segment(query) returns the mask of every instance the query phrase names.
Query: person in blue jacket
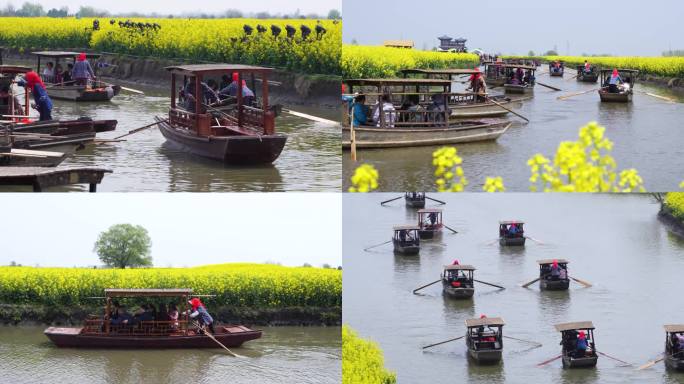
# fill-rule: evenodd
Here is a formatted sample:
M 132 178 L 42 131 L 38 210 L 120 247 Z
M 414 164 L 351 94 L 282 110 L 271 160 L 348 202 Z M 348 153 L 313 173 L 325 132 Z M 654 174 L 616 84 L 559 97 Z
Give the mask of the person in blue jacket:
M 204 328 L 209 328 L 209 329 L 213 335 L 215 332 L 213 325 L 213 319 L 206 309 L 204 305 L 199 298 L 193 298 L 187 302 L 193 307 L 189 315 L 192 319 L 196 319 L 205 332 L 207 330 Z
M 354 99 L 354 103 L 352 104 L 353 118 L 354 119 L 353 123 L 355 127 L 363 126 L 368 124 L 368 106 L 365 106 L 366 96 L 362 94 L 358 94 Z
M 51 100 L 47 93 L 45 86 L 37 72 L 31 71 L 26 73 L 24 79 L 17 82 L 18 85 L 26 88 L 26 91 L 32 93 L 34 98 L 35 104 L 31 106 L 40 113 L 40 121 L 52 120 L 51 112 L 53 105 Z

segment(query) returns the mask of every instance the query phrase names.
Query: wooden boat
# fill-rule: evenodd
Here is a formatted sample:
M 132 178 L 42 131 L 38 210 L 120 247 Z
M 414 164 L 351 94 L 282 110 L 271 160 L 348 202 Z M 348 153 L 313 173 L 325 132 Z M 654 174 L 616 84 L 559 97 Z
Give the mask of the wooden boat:
M 24 107 L 22 107 L 22 100 L 14 94 L 13 83 L 18 75 L 22 75 L 32 70 L 28 67 L 8 65 L 0 65 L 0 89 L 5 90 L 0 97 L 0 115 L 2 115 L 1 121 L 5 123 L 19 121 L 18 116 L 29 115 L 29 92 L 24 92 L 23 103 Z
M 272 72 L 271 68 L 243 65 L 221 64 L 199 64 L 195 65 L 174 66 L 165 68 L 171 73 L 171 104 L 167 118 L 156 117 L 160 130 L 167 141 L 192 154 L 221 161 L 225 163 L 238 165 L 271 163 L 277 159 L 283 150 L 287 139 L 286 135 L 275 132 L 275 114 L 269 109 L 268 98 L 268 75 Z M 193 102 L 186 98 L 184 107 L 177 105 L 177 77 L 189 78 L 193 85 L 195 94 L 203 94 L 202 82 L 209 77 L 231 76 L 232 72 L 238 74 L 238 86 L 237 97 L 229 100 L 236 103 L 221 108 L 213 107 L 203 103 L 203 98 L 196 98 Z M 262 85 L 261 106 L 247 105 L 242 96 L 242 79 L 247 75 L 261 75 Z
M 437 208 L 418 209 L 418 217 L 419 221 L 418 225 L 419 229 L 418 232 L 421 239 L 433 239 L 441 236 L 443 227 L 442 216 L 442 210 Z
M 676 337 L 678 335 L 684 334 L 684 324 L 673 324 L 669 325 L 663 325 L 666 332 L 666 337 L 664 359 L 666 367 L 669 369 L 677 371 L 684 371 L 684 349 L 678 347 L 678 341 Z
M 593 66 L 590 67 L 590 72 L 586 73 L 584 70 L 584 64 L 576 66 L 577 75 L 576 80 L 580 82 L 596 83 L 599 77 L 599 69 Z
M 46 86 L 46 91 L 51 98 L 81 102 L 102 101 L 108 101 L 121 92 L 121 86 L 110 84 L 97 80 L 91 81 L 89 85 L 77 85 L 75 81 L 67 82 L 57 82 L 56 76 L 49 76 L 41 73 L 41 58 L 52 61 L 55 69 L 62 59 L 65 71 L 68 63 L 75 63 L 79 53 L 67 51 L 41 51 L 32 53 L 37 56 L 37 67 L 36 71 L 41 77 Z M 99 54 L 90 53 L 86 54 L 86 59 L 99 59 Z M 97 66 L 91 63 L 94 72 L 97 76 Z
M 535 74 L 536 68 L 535 66 L 517 65 L 508 65 L 504 66 L 506 79 L 504 86 L 505 93 L 514 94 L 532 94 L 533 92 L 536 79 Z M 520 80 L 516 75 L 517 69 L 521 69 L 525 72 Z
M 503 344 L 503 340 L 502 329 L 505 323 L 503 319 L 498 317 L 492 318 L 483 317 L 478 319 L 468 319 L 464 321 L 467 329 L 465 340 L 469 357 L 478 364 L 494 364 L 500 362 L 502 358 Z
M 503 86 L 506 82 L 506 75 L 505 71 L 507 66 L 510 65 L 502 62 L 489 62 L 484 64 L 484 71 L 485 81 L 488 87 L 499 87 Z
M 549 75 L 555 77 L 561 77 L 564 75 L 564 71 L 565 65 L 563 61 L 557 61 L 555 62 L 549 62 Z M 559 63 L 560 65 L 561 66 L 557 67 L 556 68 L 555 63 Z
M 609 82 L 613 69 L 600 69 L 602 87 L 598 91 L 601 102 L 623 102 L 621 103 L 631 102 L 633 96 L 634 88 L 639 71 L 630 69 L 617 69 L 623 81 L 623 84 L 619 85 L 617 93 L 611 93 L 609 90 Z
M 64 161 L 70 154 L 61 152 L 28 150 L 14 147 L 10 137 L 6 134 L 0 134 L 0 167 L 55 167 Z M 77 145 L 72 145 L 73 150 L 76 150 Z
M 216 342 L 193 327 L 192 322 L 188 315 L 181 315 L 177 321 L 141 321 L 133 325 L 123 324 L 117 324 L 112 313 L 112 298 L 158 297 L 179 299 L 179 313 L 183 313 L 187 306 L 187 302 L 192 293 L 192 289 L 105 289 L 106 308 L 104 317 L 100 319 L 91 318 L 86 320 L 83 327 L 49 327 L 43 332 L 57 347 L 116 349 L 156 349 L 179 348 L 221 348 Z M 256 330 L 240 325 L 214 325 L 215 331 L 214 338 L 227 347 L 239 347 L 245 342 L 262 337 L 262 331 Z
M 354 127 L 355 144 L 357 148 L 381 148 L 427 146 L 495 140 L 509 128 L 512 123 L 502 119 L 488 119 L 468 120 L 452 119 L 449 105 L 451 81 L 442 79 L 353 79 L 345 81 L 351 92 L 361 89 L 364 95 L 378 100 L 384 96 L 390 99 L 384 103 L 385 112 L 375 114 L 376 121 L 368 121 L 366 126 Z M 345 124 L 343 128 L 343 149 L 351 148 L 351 128 Z M 378 102 L 369 113 L 369 117 L 373 116 Z
M 507 221 L 499 221 L 499 244 L 502 246 L 524 246 L 526 238 L 524 235 L 524 222 L 516 220 L 511 220 Z M 511 227 L 515 225 L 516 233 L 511 233 Z
M 540 275 L 539 286 L 541 290 L 566 290 L 569 288 L 570 280 L 568 276 L 568 272 L 567 265 L 569 261 L 562 259 L 545 259 L 537 261 L 540 269 Z M 551 267 L 554 261 L 556 261 L 560 270 L 560 274 L 559 278 L 555 279 L 551 277 Z
M 426 200 L 424 192 L 405 192 L 404 199 L 405 199 L 405 203 L 407 207 L 420 209 L 425 207 Z
M 446 265 L 441 277 L 443 292 L 446 296 L 457 299 L 463 299 L 472 298 L 474 294 L 474 272 L 476 268 L 471 265 Z
M 394 252 L 407 255 L 414 255 L 419 253 L 420 249 L 420 237 L 418 233 L 419 227 L 412 225 L 406 225 L 402 226 L 395 226 L 393 229 L 394 233 L 393 240 Z
M 27 123 L 19 123 L 13 127 L 13 132 L 38 133 L 56 135 L 67 135 L 76 133 L 93 132 L 98 133 L 110 131 L 115 131 L 118 121 L 116 120 L 93 120 L 89 118 L 81 118 L 76 120 L 62 120 L 38 121 Z
M 561 346 L 562 344 L 562 363 L 564 368 L 588 368 L 595 367 L 598 359 L 593 330 L 595 329 L 591 321 L 581 321 L 568 323 L 556 324 L 555 329 L 561 333 L 562 337 Z M 578 356 L 576 352 L 576 343 L 579 332 L 584 332 L 586 336 L 588 348 L 584 355 Z

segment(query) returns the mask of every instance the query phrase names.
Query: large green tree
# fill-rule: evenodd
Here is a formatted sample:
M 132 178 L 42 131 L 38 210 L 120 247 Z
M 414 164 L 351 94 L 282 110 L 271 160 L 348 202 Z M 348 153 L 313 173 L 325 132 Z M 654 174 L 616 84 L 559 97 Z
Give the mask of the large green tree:
M 150 256 L 151 240 L 146 229 L 141 226 L 136 226 L 129 224 L 116 224 L 100 234 L 94 246 L 94 250 L 98 255 L 101 261 L 108 266 L 118 268 L 152 266 L 152 257 Z

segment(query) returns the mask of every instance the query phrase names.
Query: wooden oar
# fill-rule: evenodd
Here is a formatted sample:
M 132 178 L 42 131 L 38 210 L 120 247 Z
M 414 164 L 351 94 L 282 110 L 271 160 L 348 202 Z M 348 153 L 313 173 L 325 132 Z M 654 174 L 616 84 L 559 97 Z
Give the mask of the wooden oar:
M 197 321 L 193 321 L 193 323 L 203 334 L 207 336 L 219 345 L 234 357 L 244 357 L 233 352 L 215 338 L 212 334 L 208 332 L 202 326 L 201 327 Z
M 115 137 L 114 140 L 118 140 L 122 138 L 141 131 L 146 129 L 164 122 L 168 122 L 168 119 L 164 119 L 154 123 L 138 128 L 131 130 L 127 133 L 123 135 Z
M 524 237 L 535 242 L 541 245 L 544 245 L 544 243 L 538 240 L 533 238 L 534 237 L 526 236 Z
M 506 288 L 495 284 L 494 284 L 482 281 L 476 279 L 472 279 L 475 281 L 484 284 L 488 285 L 502 289 L 504 289 Z
M 425 198 L 439 203 L 445 205 L 446 203 L 446 202 L 439 200 L 426 196 L 425 197 Z
M 435 281 L 420 287 L 415 289 L 412 291 L 414 294 L 418 291 L 435 284 L 443 280 L 441 279 Z
M 451 228 L 446 225 L 443 224 L 443 226 L 451 231 L 455 234 L 459 233 L 455 230 Z
M 670 102 L 674 103 L 677 100 L 663 96 L 647 92 L 641 91 L 636 91 L 639 93 L 643 94 L 660 99 Z
M 596 351 L 597 353 L 601 355 L 609 358 L 622 363 L 626 365 L 633 366 L 633 364 L 627 362 L 614 357 L 602 352 L 598 351 Z
M 336 121 L 323 118 L 295 111 L 288 109 L 283 108 L 282 111 L 298 117 L 304 118 L 309 120 L 323 123 L 333 125 L 339 125 L 340 123 Z
M 492 98 L 488 98 L 489 102 L 490 101 L 501 108 L 506 110 L 523 119 L 528 122 L 530 121 L 529 119 L 518 113 L 504 106 L 496 101 Z
M 537 278 L 533 280 L 522 285 L 521 287 L 526 288 L 530 285 L 540 280 L 540 278 Z
M 545 84 L 537 81 L 536 84 L 540 85 L 553 90 L 558 91 L 562 91 L 562 89 Z
M 558 359 L 562 357 L 562 354 L 547 360 L 538 364 L 537 363 L 537 367 L 539 367 L 545 365 Z
M 653 366 L 659 362 L 664 360 L 666 357 L 662 352 L 660 355 L 661 357 L 654 359 L 638 367 L 637 370 L 641 370 L 649 368 Z
M 462 336 L 455 338 L 440 342 L 422 347 L 422 349 L 426 349 L 432 347 L 454 341 L 461 339 L 466 336 Z
M 378 247 L 385 244 L 392 242 L 392 240 L 390 240 L 385 242 L 384 242 L 380 244 L 375 245 L 365 248 L 364 247 L 364 251 L 366 251 L 373 248 Z
M 503 337 L 527 343 L 535 345 L 538 347 L 541 347 L 542 345 L 542 344 L 537 342 L 521 339 L 509 336 L 504 335 Z
M 569 276 L 569 278 L 583 285 L 588 288 L 589 287 L 593 287 L 591 286 L 593 285 L 586 281 L 572 277 Z
M 384 205 L 386 203 L 397 200 L 403 197 L 404 196 L 399 196 L 399 197 L 384 201 L 380 203 L 380 205 Z
M 574 79 L 578 77 L 578 74 L 575 75 L 570 78 L 565 80 L 565 81 L 569 81 Z
M 120 86 L 121 89 L 127 91 L 138 94 L 144 95 L 144 92 L 139 90 L 134 89 L 126 87 Z
M 584 94 L 591 92 L 597 91 L 600 88 L 595 88 L 593 89 L 592 89 L 585 91 L 572 94 L 561 96 L 558 97 L 557 100 L 563 100 L 572 97 Z

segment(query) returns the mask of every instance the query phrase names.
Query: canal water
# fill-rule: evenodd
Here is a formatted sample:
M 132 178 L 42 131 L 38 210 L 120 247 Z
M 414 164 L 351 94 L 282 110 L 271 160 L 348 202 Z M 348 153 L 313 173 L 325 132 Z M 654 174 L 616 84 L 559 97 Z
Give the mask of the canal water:
M 287 143 L 280 156 L 272 165 L 238 167 L 188 154 L 169 145 L 156 127 L 128 136 L 124 142 L 89 146 L 63 162 L 62 166 L 96 166 L 111 169 L 113 173 L 106 175 L 98 191 L 219 192 L 255 191 L 261 192 L 280 191 L 339 191 L 341 184 L 341 133 L 338 127 L 311 121 L 284 113 L 276 119 L 277 131 L 288 135 Z M 145 91 L 145 96 L 124 91 L 109 102 L 88 103 L 54 100 L 53 118 L 74 119 L 85 116 L 95 119 L 115 119 L 119 122 L 116 131 L 98 134 L 98 138 L 107 139 L 122 135 L 131 130 L 154 122 L 154 117 L 168 115 L 169 89 L 148 87 L 133 83 L 125 83 L 124 86 Z M 287 108 L 328 119 L 339 120 L 339 109 L 316 106 L 283 105 Z M 62 190 L 87 190 L 87 186 L 74 186 Z M 3 188 L 2 190 L 22 190 Z
M 145 383 L 150 384 L 191 383 L 282 384 L 308 383 L 336 384 L 341 382 L 341 332 L 339 327 L 277 327 L 264 329 L 264 337 L 230 350 L 247 358 L 234 358 L 218 349 L 144 350 L 104 350 L 62 349 L 54 347 L 42 333 L 45 327 L 0 327 L 0 362 L 1 382 L 28 383 Z
M 672 235 L 657 217 L 659 206 L 650 195 L 428 194 L 444 202 L 444 223 L 459 233 L 444 232 L 441 241 L 422 241 L 419 257 L 394 255 L 390 243 L 364 252 L 364 248 L 391 239 L 393 225 L 418 222 L 415 211 L 406 209 L 402 198 L 383 207 L 378 203 L 398 195 L 384 194 L 344 194 L 344 266 L 343 303 L 344 321 L 356 329 L 361 336 L 376 341 L 383 350 L 387 367 L 397 373 L 399 383 L 441 383 L 450 382 L 485 383 L 684 383 L 684 374 L 666 371 L 662 362 L 649 370 L 635 371 L 636 367 L 658 356 L 664 349 L 664 324 L 684 323 L 681 274 L 684 269 L 684 241 Z M 465 331 L 464 320 L 482 315 L 505 319 L 504 335 L 542 343 L 543 347 L 531 349 L 529 344 L 504 338 L 503 363 L 492 366 L 478 366 L 468 360 L 463 339 L 422 351 L 421 347 L 463 335 Z M 552 326 L 558 323 L 585 320 L 594 321 L 597 350 L 633 364 L 631 368 L 600 355 L 596 369 L 580 370 L 563 369 L 559 359 L 541 368 L 537 364 L 560 354 L 560 335 Z M 460 301 L 442 297 L 440 283 L 413 294 L 412 290 L 438 279 L 444 265 L 455 260 L 476 266 L 475 279 L 507 287 L 503 290 L 476 283 L 474 299 Z M 568 258 L 570 275 L 594 284 L 589 289 L 573 282 L 568 291 L 540 292 L 537 284 L 522 289 L 522 284 L 538 276 L 537 259 Z M 498 223 L 502 219 L 525 220 L 527 235 L 537 241 L 528 240 L 524 248 L 504 248 L 497 245 Z
M 606 127 L 606 136 L 615 143 L 612 153 L 620 169 L 636 168 L 644 180 L 647 191 L 675 191 L 684 177 L 684 133 L 682 119 L 684 115 L 684 94 L 675 94 L 667 89 L 637 83 L 633 103 L 601 103 L 597 91 L 558 101 L 558 96 L 594 89 L 598 84 L 578 82 L 571 78 L 576 71 L 568 71 L 563 78 L 539 75 L 537 81 L 562 89 L 564 92 L 557 92 L 536 84 L 533 99 L 525 101 L 517 112 L 530 119 L 530 124 L 509 113 L 508 118 L 515 123 L 497 141 L 456 145 L 459 154 L 463 159 L 463 169 L 470 182 L 466 190 L 481 192 L 485 177 L 502 176 L 508 191 L 528 192 L 530 171 L 525 162 L 538 152 L 551 159 L 560 142 L 577 140 L 579 128 L 594 120 Z M 352 162 L 348 150 L 343 153 L 343 172 L 345 191 L 355 167 L 362 163 L 373 164 L 380 173 L 379 189 L 383 191 L 435 191 L 432 161 L 432 152 L 439 147 L 415 147 L 410 148 L 359 150 L 357 163 Z M 673 103 L 639 93 L 641 90 L 679 100 Z M 495 94 L 502 93 L 501 87 L 489 91 Z

